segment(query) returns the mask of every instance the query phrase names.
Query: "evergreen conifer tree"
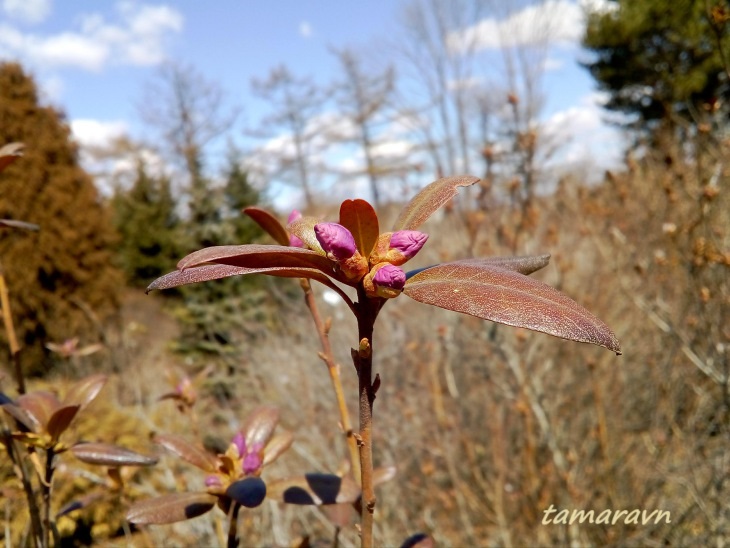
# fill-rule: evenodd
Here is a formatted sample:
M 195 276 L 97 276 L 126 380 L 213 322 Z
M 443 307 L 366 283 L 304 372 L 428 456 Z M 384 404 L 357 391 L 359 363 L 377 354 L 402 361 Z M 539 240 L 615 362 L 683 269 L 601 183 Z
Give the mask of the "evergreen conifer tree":
M 34 80 L 17 63 L 0 63 L 0 143 L 17 141 L 25 143 L 25 156 L 0 175 L 0 218 L 19 219 L 40 225 L 39 232 L 0 231 L 0 255 L 9 287 L 18 335 L 25 346 L 24 361 L 29 371 L 42 371 L 43 343 L 75 337 L 92 340 L 97 335 L 92 329 L 92 315 L 102 317 L 117 307 L 122 278 L 120 271 L 113 266 L 111 249 L 117 239 L 107 212 L 89 175 L 79 166 L 77 148 L 71 140 L 70 130 L 61 113 L 51 107 L 41 105 Z

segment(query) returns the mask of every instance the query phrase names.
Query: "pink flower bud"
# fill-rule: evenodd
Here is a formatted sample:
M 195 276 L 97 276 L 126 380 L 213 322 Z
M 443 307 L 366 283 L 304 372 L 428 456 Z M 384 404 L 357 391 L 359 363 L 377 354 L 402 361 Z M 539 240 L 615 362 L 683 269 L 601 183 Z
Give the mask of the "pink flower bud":
M 408 259 L 412 258 L 423 246 L 429 237 L 427 234 L 418 231 L 410 230 L 401 230 L 393 233 L 390 240 L 390 248 L 397 250 L 403 254 Z
M 325 252 L 334 259 L 340 261 L 348 259 L 354 255 L 356 251 L 356 246 L 354 238 L 350 231 L 342 225 L 335 223 L 320 223 L 314 226 L 315 236 Z
M 246 454 L 243 460 L 243 470 L 245 474 L 249 474 L 253 473 L 257 471 L 261 468 L 262 464 L 262 459 L 258 451 L 253 453 Z
M 290 224 L 295 221 L 302 218 L 302 213 L 295 209 L 289 214 L 287 221 L 287 223 Z
M 205 478 L 204 482 L 206 487 L 210 488 L 213 487 L 222 487 L 222 482 L 220 478 L 218 476 L 214 475 L 210 475 Z
M 398 290 L 399 291 L 403 289 L 406 281 L 406 276 L 404 271 L 399 267 L 389 264 L 385 264 L 373 275 L 373 282 L 376 287 L 380 287 Z

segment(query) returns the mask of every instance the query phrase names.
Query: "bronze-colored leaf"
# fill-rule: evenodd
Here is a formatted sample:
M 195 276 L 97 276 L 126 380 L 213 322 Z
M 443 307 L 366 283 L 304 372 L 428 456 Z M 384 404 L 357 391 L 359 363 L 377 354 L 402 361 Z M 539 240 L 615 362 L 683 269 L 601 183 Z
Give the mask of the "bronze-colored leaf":
M 241 211 L 252 219 L 280 245 L 285 246 L 289 246 L 289 234 L 279 220 L 266 210 L 255 207 L 246 207 Z
M 269 268 L 276 267 L 299 268 L 309 268 L 319 270 L 328 275 L 334 275 L 334 267 L 333 262 L 313 251 L 299 248 L 270 245 L 247 244 L 238 246 L 217 246 L 205 248 L 190 254 L 181 260 L 177 266 L 181 270 L 209 263 L 223 264 L 240 267 L 253 268 Z
M 5 226 L 5 227 L 22 229 L 34 231 L 38 231 L 40 227 L 36 224 L 21 221 L 6 219 L 0 219 L 0 227 Z
M 67 429 L 77 414 L 80 408 L 80 405 L 69 405 L 60 407 L 51 415 L 46 428 L 48 433 L 54 441 L 57 441 L 62 433 Z
M 82 509 L 87 507 L 98 500 L 104 497 L 106 493 L 101 490 L 84 495 L 84 496 L 65 505 L 56 513 L 56 518 L 66 515 L 74 511 Z
M 361 491 L 353 479 L 348 476 L 341 477 L 334 474 L 320 473 L 309 473 L 302 477 L 298 477 L 272 482 L 268 484 L 268 497 L 291 504 L 302 505 L 325 505 L 343 503 L 353 503 L 360 498 Z
M 355 240 L 357 248 L 362 256 L 368 259 L 374 247 L 380 232 L 378 218 L 373 206 L 366 201 L 361 199 L 343 201 L 340 208 L 339 224 L 348 229 L 352 234 Z
M 177 493 L 137 502 L 131 506 L 127 512 L 126 517 L 129 522 L 139 525 L 150 524 L 165 524 L 188 520 L 202 515 L 212 509 L 216 502 L 216 497 L 204 492 L 194 492 L 190 493 Z
M 250 449 L 255 445 L 260 444 L 263 448 L 270 439 L 279 419 L 279 411 L 277 407 L 271 406 L 260 406 L 251 413 L 242 427 L 241 431 L 244 436 L 246 447 Z
M 412 270 L 406 273 L 406 278 L 409 279 L 418 274 L 435 266 L 464 264 L 493 266 L 518 272 L 525 275 L 528 275 L 547 266 L 550 258 L 549 254 L 535 256 L 520 256 L 498 257 L 480 258 L 464 259 L 452 262 L 439 264 Z
M 464 175 L 442 178 L 423 188 L 402 210 L 393 227 L 393 231 L 404 230 L 415 230 L 420 226 L 436 211 L 456 195 L 458 188 L 472 185 L 479 181 L 478 177 Z
M 314 226 L 322 221 L 320 219 L 305 216 L 290 223 L 287 228 L 290 233 L 298 237 L 309 249 L 314 251 L 320 255 L 325 256 L 326 254 L 316 237 L 314 230 Z
M 217 458 L 201 446 L 191 442 L 180 436 L 169 434 L 164 434 L 155 436 L 155 442 L 161 445 L 193 465 L 207 472 L 215 472 L 218 466 L 218 462 Z
M 111 444 L 95 442 L 93 443 L 79 443 L 70 448 L 75 457 L 84 462 L 90 464 L 108 466 L 148 466 L 153 465 L 158 461 L 157 457 L 153 457 L 140 454 L 125 448 Z
M 5 145 L 0 148 L 0 171 L 2 171 L 15 160 L 23 155 L 24 145 L 21 143 L 14 142 L 16 143 L 10 143 Z
M 293 441 L 293 436 L 291 432 L 285 431 L 272 437 L 265 448 L 263 465 L 266 466 L 273 462 L 284 452 L 290 447 Z
M 25 410 L 13 403 L 4 403 L 2 406 L 3 410 L 19 422 L 24 427 L 30 431 L 37 432 L 42 428 L 37 421 Z
M 514 271 L 483 264 L 462 264 L 457 262 L 430 268 L 412 277 L 405 285 L 404 293 L 417 301 L 504 324 L 538 331 L 566 339 L 603 346 L 620 354 L 620 345 L 614 334 L 604 323 L 564 294 L 545 284 Z
M 85 377 L 74 384 L 68 391 L 63 401 L 63 405 L 78 405 L 84 409 L 89 403 L 95 399 L 109 378 L 102 374 L 97 374 Z
M 24 409 L 35 423 L 41 428 L 45 430 L 52 414 L 61 404 L 57 397 L 53 393 L 46 391 L 36 391 L 19 396 L 16 402 L 18 406 Z

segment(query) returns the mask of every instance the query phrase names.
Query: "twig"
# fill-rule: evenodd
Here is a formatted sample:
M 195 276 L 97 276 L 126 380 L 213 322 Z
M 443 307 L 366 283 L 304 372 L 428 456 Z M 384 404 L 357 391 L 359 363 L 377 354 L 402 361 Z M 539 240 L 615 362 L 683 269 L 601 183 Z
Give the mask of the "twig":
M 25 394 L 25 383 L 20 361 L 20 347 L 18 343 L 11 314 L 8 289 L 6 283 L 2 263 L 0 263 L 0 308 L 2 308 L 2 313 L 4 326 L 7 336 L 10 349 L 11 359 L 14 365 L 17 385 L 19 394 Z
M 227 540 L 227 548 L 237 548 L 239 543 L 238 534 L 238 517 L 241 505 L 237 502 L 233 502 L 229 514 L 229 528 Z

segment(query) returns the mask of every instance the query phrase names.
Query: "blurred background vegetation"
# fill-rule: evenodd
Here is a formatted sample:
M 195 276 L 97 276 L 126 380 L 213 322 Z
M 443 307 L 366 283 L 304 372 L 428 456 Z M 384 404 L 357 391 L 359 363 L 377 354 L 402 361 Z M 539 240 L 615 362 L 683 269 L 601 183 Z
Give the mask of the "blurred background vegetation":
M 322 96 L 331 95 L 359 132 L 327 139 L 352 139 L 361 150 L 371 195 L 386 227 L 401 205 L 385 188 L 401 188 L 404 200 L 414 188 L 462 167 L 483 179 L 477 191 L 465 193 L 424 229 L 433 236 L 418 259 L 423 264 L 473 256 L 552 253 L 551 266 L 538 276 L 568 294 L 613 328 L 624 348 L 624 356 L 397 300 L 386 307 L 375 335 L 380 349 L 375 368 L 384 381 L 375 406 L 375 465 L 397 465 L 397 478 L 379 489 L 375 537 L 392 546 L 416 531 L 426 531 L 444 546 L 601 545 L 722 545 L 730 535 L 730 359 L 730 209 L 729 196 L 730 5 L 721 1 L 611 1 L 617 7 L 592 14 L 583 42 L 590 55 L 584 65 L 608 97 L 606 108 L 619 114 L 627 144 L 624 164 L 588 185 L 582 172 L 555 177 L 545 164 L 555 144 L 546 139 L 537 120 L 542 60 L 538 44 L 505 54 L 524 60 L 504 94 L 488 102 L 432 78 L 433 117 L 449 112 L 449 123 L 429 126 L 417 146 L 431 159 L 427 166 L 406 155 L 386 166 L 373 154 L 379 119 L 410 114 L 398 99 L 398 73 L 368 71 L 353 51 L 334 51 L 342 69 L 339 83 L 324 89 L 280 66 L 253 87 L 276 106 L 276 115 L 252 132 L 290 134 L 296 146 L 267 160 L 303 191 L 305 214 L 332 215 L 339 206 L 317 187 L 316 151 L 324 144 L 306 129 Z M 347 455 L 314 332 L 296 281 L 256 277 L 231 279 L 144 297 L 143 288 L 187 253 L 205 246 L 270 241 L 239 210 L 248 205 L 268 206 L 263 187 L 252 183 L 243 152 L 232 146 L 221 169 L 211 167 L 209 142 L 227 135 L 231 114 L 221 110 L 216 87 L 189 67 L 169 65 L 161 75 L 146 117 L 174 171 L 159 170 L 148 154 L 150 144 L 120 141 L 97 158 L 133 158 L 132 169 L 114 181 L 113 195 L 102 195 L 82 167 L 62 111 L 41 102 L 31 75 L 16 63 L 0 63 L 0 143 L 24 141 L 27 153 L 0 176 L 0 217 L 37 223 L 37 234 L 0 229 L 0 257 L 21 342 L 23 367 L 42 386 L 55 386 L 97 370 L 116 375 L 99 412 L 116 418 L 105 430 L 111 442 L 136 430 L 142 442 L 150 432 L 189 432 L 192 418 L 157 398 L 170 391 L 164 373 L 179 377 L 212 368 L 201 384 L 195 420 L 209 437 L 227 439 L 240 418 L 260 402 L 280 405 L 283 425 L 296 433 L 295 448 L 271 468 L 282 477 L 308 470 L 336 471 Z M 242 517 L 252 545 L 289 545 L 296 537 L 329 538 L 334 528 L 319 511 L 270 505 Z M 549 505 L 571 509 L 659 509 L 671 512 L 671 525 L 540 525 Z M 421 75 L 461 70 L 440 47 L 427 18 L 465 16 L 436 1 L 413 15 L 414 46 L 430 44 Z M 220 519 L 212 514 L 189 523 L 139 532 L 138 545 L 215 542 Z M 122 525 L 105 523 L 97 507 L 58 522 L 70 542 L 121 542 Z M 356 393 L 356 379 L 348 364 L 354 324 L 345 307 L 320 298 L 323 312 L 335 320 L 331 335 L 348 396 Z M 144 495 L 169 492 L 200 481 L 186 466 L 170 461 L 168 474 L 146 473 L 133 489 Z M 22 530 L 22 500 L 3 497 L 11 533 Z M 72 475 L 57 489 L 71 501 L 93 477 Z M 100 343 L 104 349 L 89 355 L 51 350 L 77 336 L 79 347 Z M 1 358 L 3 392 L 12 392 L 10 359 Z M 343 532 L 342 545 L 355 545 L 357 534 L 352 526 Z

